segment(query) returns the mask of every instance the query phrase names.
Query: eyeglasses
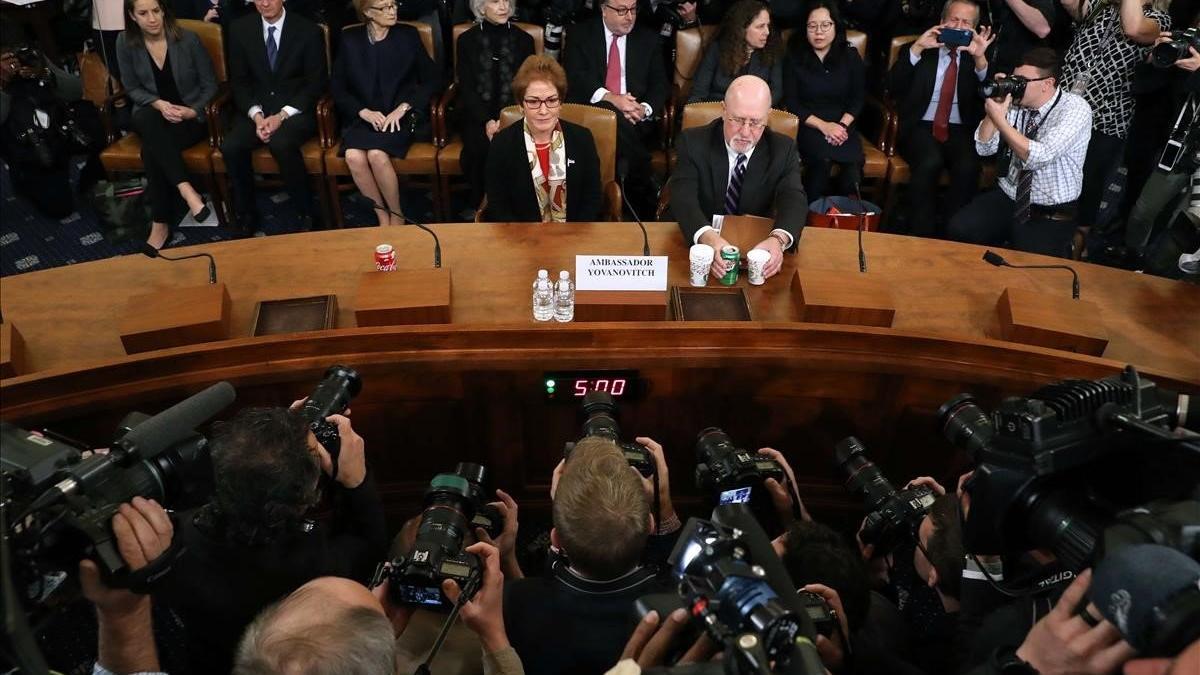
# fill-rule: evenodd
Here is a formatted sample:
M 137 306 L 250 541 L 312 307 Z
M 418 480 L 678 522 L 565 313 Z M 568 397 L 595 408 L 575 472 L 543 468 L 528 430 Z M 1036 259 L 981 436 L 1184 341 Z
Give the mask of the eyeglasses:
M 726 120 L 737 128 L 747 127 L 752 131 L 756 131 L 760 130 L 766 126 L 766 122 L 761 120 L 736 117 L 727 117 Z
M 638 9 L 637 5 L 629 7 L 621 8 L 610 5 L 606 3 L 603 6 L 613 12 L 620 17 L 625 17 L 630 15 L 634 15 L 637 13 Z
M 397 12 L 397 4 L 389 4 L 387 5 L 377 6 L 370 8 L 376 11 L 387 13 Z
M 561 101 L 559 97 L 550 97 L 545 99 L 541 99 L 529 97 L 523 99 L 523 103 L 526 108 L 533 109 L 538 109 L 544 106 L 548 109 L 553 109 L 557 108 L 561 105 Z
M 807 30 L 813 32 L 826 32 L 834 28 L 835 23 L 828 21 L 824 22 L 812 22 L 807 24 Z

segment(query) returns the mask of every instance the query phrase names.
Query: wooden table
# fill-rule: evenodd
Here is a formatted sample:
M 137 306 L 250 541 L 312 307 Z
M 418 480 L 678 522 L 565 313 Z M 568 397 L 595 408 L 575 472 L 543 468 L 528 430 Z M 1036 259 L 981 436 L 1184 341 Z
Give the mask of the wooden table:
M 327 365 L 345 362 L 363 373 L 364 391 L 354 403 L 355 424 L 365 438 L 393 504 L 411 504 L 431 476 L 461 458 L 486 462 L 502 485 L 538 500 L 563 443 L 579 434 L 573 407 L 545 401 L 538 388 L 544 371 L 572 368 L 637 368 L 652 385 L 646 398 L 622 406 L 622 424 L 629 433 L 659 435 L 686 477 L 696 432 L 704 426 L 721 425 L 742 445 L 772 445 L 817 459 L 797 469 L 816 500 L 845 500 L 828 467 L 833 440 L 855 432 L 895 481 L 950 466 L 953 451 L 932 426 L 936 406 L 960 391 L 974 391 L 988 404 L 1067 377 L 1096 378 L 1116 373 L 1128 362 L 1167 387 L 1200 391 L 1200 289 L 1190 284 L 1078 263 L 1083 297 L 1098 304 L 1111 341 L 1102 359 L 1000 341 L 994 305 L 1007 285 L 1070 296 L 1070 280 L 1066 272 L 996 269 L 981 261 L 981 247 L 893 235 L 867 234 L 869 273 L 890 283 L 897 313 L 891 329 L 798 324 L 788 281 L 795 269 L 857 269 L 855 233 L 809 228 L 780 275 L 761 287 L 746 287 L 755 322 L 740 324 L 655 322 L 650 323 L 538 324 L 531 320 L 530 284 L 538 268 L 573 270 L 575 253 L 639 254 L 642 241 L 635 223 L 553 225 L 436 224 L 453 278 L 452 323 L 444 326 L 353 328 L 354 294 L 360 272 L 372 270 L 375 244 L 395 245 L 400 268 L 430 265 L 432 245 L 428 235 L 414 228 L 356 229 L 268 237 L 193 247 L 213 253 L 232 300 L 232 333 L 249 336 L 255 301 L 328 294 L 338 295 L 338 330 L 228 341 L 125 356 L 117 333 L 118 317 L 130 295 L 206 283 L 203 260 L 174 263 L 132 256 L 7 277 L 0 284 L 3 315 L 19 327 L 27 345 L 29 374 L 0 381 L 3 418 L 26 424 L 64 427 L 85 438 L 103 438 L 131 408 L 154 412 L 217 380 L 230 380 L 239 390 L 239 405 L 286 403 L 311 391 Z M 671 283 L 687 285 L 686 247 L 674 223 L 648 223 L 651 252 L 671 256 Z M 1004 252 L 1012 263 L 1046 261 L 1039 256 Z M 449 459 L 446 448 L 462 449 Z

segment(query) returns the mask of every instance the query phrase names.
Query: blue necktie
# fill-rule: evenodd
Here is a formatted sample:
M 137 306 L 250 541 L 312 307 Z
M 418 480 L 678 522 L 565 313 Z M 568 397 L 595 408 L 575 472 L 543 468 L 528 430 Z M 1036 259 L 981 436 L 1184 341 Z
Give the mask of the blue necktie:
M 272 71 L 275 70 L 278 51 L 278 46 L 275 37 L 276 26 L 268 26 L 268 33 L 266 45 L 266 51 L 269 64 Z
M 746 166 L 746 157 L 743 153 L 736 156 L 736 161 L 733 173 L 730 179 L 725 197 L 725 213 L 731 215 L 737 214 L 740 200 L 740 194 Z

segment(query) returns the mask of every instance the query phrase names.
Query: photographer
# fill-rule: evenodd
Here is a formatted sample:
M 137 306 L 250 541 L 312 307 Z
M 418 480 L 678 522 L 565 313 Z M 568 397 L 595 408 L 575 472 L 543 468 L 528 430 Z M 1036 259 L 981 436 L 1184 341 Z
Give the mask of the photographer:
M 553 528 L 549 534 L 553 548 L 550 573 L 543 577 L 529 577 L 511 582 L 506 588 L 505 623 L 514 646 L 530 674 L 586 675 L 603 673 L 616 662 L 634 625 L 633 602 L 645 594 L 673 590 L 671 583 L 659 579 L 657 565 L 644 565 L 644 553 L 659 549 L 670 550 L 680 525 L 669 497 L 669 481 L 662 447 L 649 438 L 636 438 L 654 457 L 659 478 L 661 525 L 654 522 L 644 479 L 629 464 L 617 445 L 606 437 L 588 436 L 578 442 L 552 476 Z M 648 546 L 648 539 L 665 540 Z
M 1006 174 L 1000 178 L 998 187 L 976 198 L 951 219 L 948 233 L 952 240 L 988 245 L 1006 245 L 1017 250 L 1069 258 L 1075 229 L 1075 204 L 1084 183 L 1082 170 L 1092 126 L 1092 113 L 1083 98 L 1059 88 L 1058 57 L 1050 48 L 1034 48 L 1021 57 L 1021 63 L 1008 79 L 997 75 L 991 96 L 983 102 L 986 114 L 975 133 L 976 149 L 981 156 L 996 155 L 1002 142 L 1012 156 Z
M 46 216 L 57 219 L 65 218 L 76 209 L 70 179 L 70 160 L 73 155 L 87 155 L 87 163 L 80 175 L 80 191 L 89 187 L 103 176 L 98 154 L 104 148 L 104 135 L 98 111 L 90 102 L 82 100 L 83 87 L 80 79 L 57 67 L 38 50 L 27 46 L 0 51 L 0 154 L 11 166 L 10 176 L 15 192 L 29 201 Z
M 161 582 L 161 597 L 182 617 L 188 633 L 188 659 L 197 673 L 228 673 L 242 630 L 261 609 L 317 577 L 331 575 L 366 581 L 387 547 L 383 509 L 366 465 L 363 442 L 344 415 L 330 415 L 326 420 L 336 425 L 340 437 L 336 481 L 321 479 L 321 474 L 332 475 L 334 467 L 330 454 L 318 443 L 298 411 L 300 400 L 291 409 L 263 408 L 242 410 L 233 420 L 217 426 L 211 441 L 216 490 L 212 502 L 181 517 L 179 537 L 190 551 Z M 334 510 L 330 527 L 308 520 L 308 512 L 319 503 L 323 480 Z

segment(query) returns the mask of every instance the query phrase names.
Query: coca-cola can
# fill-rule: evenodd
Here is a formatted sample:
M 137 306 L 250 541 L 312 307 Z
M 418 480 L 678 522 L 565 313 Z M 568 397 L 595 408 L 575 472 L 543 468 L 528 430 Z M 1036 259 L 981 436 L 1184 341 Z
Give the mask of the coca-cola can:
M 380 244 L 375 249 L 375 258 L 376 266 L 378 271 L 394 271 L 396 268 L 396 255 L 393 247 L 389 244 Z

